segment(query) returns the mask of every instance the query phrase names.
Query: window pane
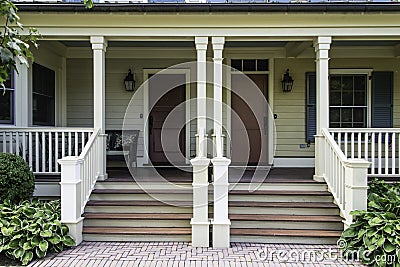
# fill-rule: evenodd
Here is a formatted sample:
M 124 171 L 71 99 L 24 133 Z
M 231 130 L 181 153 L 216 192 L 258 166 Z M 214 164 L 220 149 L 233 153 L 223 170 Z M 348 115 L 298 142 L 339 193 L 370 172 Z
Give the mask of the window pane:
M 0 123 L 5 124 L 12 124 L 14 123 L 13 112 L 14 92 L 11 90 L 6 90 L 4 94 L 3 88 L 2 90 L 1 88 L 0 97 Z
M 257 71 L 268 71 L 268 60 L 264 59 L 266 60 L 262 60 L 261 59 L 257 60 Z
M 360 122 L 364 123 L 366 121 L 365 116 L 366 118 L 366 109 L 364 108 L 353 108 L 353 121 L 356 122 Z
M 55 72 L 52 70 L 36 63 L 34 63 L 33 66 L 33 124 L 38 125 L 55 126 L 55 96 Z
M 342 78 L 342 86 L 343 90 L 351 90 L 352 92 L 353 88 L 353 76 L 351 75 L 343 75 Z
M 355 91 L 354 96 L 354 105 L 357 106 L 366 106 L 366 94 L 365 90 L 363 91 Z
M 242 60 L 238 59 L 232 59 L 231 62 L 231 67 L 232 67 L 240 71 L 242 71 Z
M 330 105 L 333 106 L 340 106 L 341 104 L 341 92 L 335 91 L 331 91 L 330 96 Z
M 54 126 L 54 99 L 52 99 L 46 96 L 40 95 L 34 93 L 33 96 L 33 121 L 35 125 L 45 125 Z
M 330 121 L 333 123 L 340 122 L 340 108 L 331 108 L 330 111 Z
M 4 84 L 5 86 L 5 88 L 12 89 L 14 89 L 14 78 L 13 71 L 9 71 L 8 79 L 6 80 Z
M 253 60 L 243 60 L 243 71 L 256 71 L 256 61 L 255 59 Z
M 359 91 L 364 91 L 365 93 L 366 88 L 366 84 L 367 76 L 365 75 L 355 75 L 354 78 L 354 90 Z
M 331 76 L 330 77 L 330 90 L 333 91 L 341 91 L 341 76 L 339 75 L 333 75 Z
M 347 91 L 343 91 L 342 96 L 342 105 L 345 106 L 353 106 L 353 93 L 352 89 L 351 91 L 349 90 L 345 90 Z
M 345 123 L 346 122 L 351 122 L 353 121 L 352 116 L 352 108 L 341 108 L 341 121 Z

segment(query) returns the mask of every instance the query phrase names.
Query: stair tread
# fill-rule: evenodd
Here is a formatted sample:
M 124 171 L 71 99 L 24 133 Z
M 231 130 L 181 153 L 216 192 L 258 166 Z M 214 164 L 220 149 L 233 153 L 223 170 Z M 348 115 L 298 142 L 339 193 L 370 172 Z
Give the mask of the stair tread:
M 83 227 L 83 233 L 86 234 L 105 234 L 103 235 L 110 234 L 135 234 L 156 235 L 186 235 L 191 234 L 191 228 L 189 227 L 164 228 L 162 227 L 95 227 L 93 226 L 89 227 L 85 226 L 87 227 Z
M 175 205 L 179 207 L 185 207 L 192 206 L 192 202 L 190 201 L 168 201 L 168 203 L 166 203 L 158 201 L 147 200 L 127 201 L 118 201 L 112 200 L 108 201 L 102 200 L 92 200 L 88 201 L 87 206 L 168 206 Z
M 303 195 L 328 196 L 332 196 L 330 192 L 325 191 L 321 191 L 303 190 L 258 190 L 254 191 L 242 190 L 233 190 L 229 192 L 229 194 L 238 195 Z
M 184 213 L 177 213 L 173 214 L 165 213 L 85 213 L 83 216 L 87 219 L 189 219 L 193 216 L 192 214 Z
M 293 221 L 312 222 L 342 222 L 343 219 L 339 216 L 325 215 L 291 215 L 269 214 L 230 214 L 229 217 L 231 220 L 244 221 Z
M 228 206 L 235 207 L 278 207 L 299 208 L 339 208 L 334 203 L 326 202 L 269 202 L 247 201 L 230 201 Z
M 340 237 L 343 231 L 325 230 L 319 230 L 311 229 L 313 230 L 303 229 L 299 230 L 295 229 L 264 229 L 256 228 L 258 229 L 248 228 L 234 228 L 230 230 L 232 235 L 240 235 L 263 236 L 287 236 L 310 237 Z
M 91 194 L 145 194 L 149 193 L 158 194 L 190 194 L 194 191 L 186 189 L 150 189 L 146 190 L 140 189 L 94 189 Z

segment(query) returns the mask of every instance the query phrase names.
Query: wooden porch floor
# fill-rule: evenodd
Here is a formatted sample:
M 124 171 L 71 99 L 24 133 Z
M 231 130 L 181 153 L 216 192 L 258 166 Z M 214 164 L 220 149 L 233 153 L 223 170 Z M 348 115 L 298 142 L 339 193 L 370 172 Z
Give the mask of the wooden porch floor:
M 280 183 L 285 182 L 308 183 L 316 183 L 312 178 L 314 173 L 314 168 L 275 168 L 267 169 L 265 168 L 256 170 L 252 169 L 246 169 L 239 167 L 231 167 L 229 170 L 229 183 L 248 183 L 253 182 Z M 151 168 L 145 167 L 143 168 L 132 168 L 132 175 L 127 168 L 111 168 L 107 169 L 109 177 L 106 181 L 113 182 L 121 181 L 122 182 L 132 181 L 155 182 L 177 182 L 192 183 L 192 173 L 190 167 L 177 168 L 175 167 L 161 167 Z

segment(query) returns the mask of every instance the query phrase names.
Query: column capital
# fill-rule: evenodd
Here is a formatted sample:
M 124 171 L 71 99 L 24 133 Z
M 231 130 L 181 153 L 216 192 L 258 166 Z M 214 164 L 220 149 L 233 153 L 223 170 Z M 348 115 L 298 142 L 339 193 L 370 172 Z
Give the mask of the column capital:
M 225 37 L 212 37 L 212 41 L 213 49 L 216 50 L 223 50 L 224 45 L 225 41 Z
M 319 36 L 314 39 L 313 45 L 315 49 L 315 51 L 322 50 L 328 50 L 330 49 L 330 45 L 332 41 L 332 38 L 327 36 Z
M 106 51 L 107 45 L 108 47 L 108 43 L 107 40 L 103 37 L 105 36 L 91 36 L 90 39 L 90 41 L 92 45 L 92 49 L 95 50 L 102 50 Z
M 196 50 L 207 50 L 208 41 L 208 37 L 195 37 L 195 40 Z

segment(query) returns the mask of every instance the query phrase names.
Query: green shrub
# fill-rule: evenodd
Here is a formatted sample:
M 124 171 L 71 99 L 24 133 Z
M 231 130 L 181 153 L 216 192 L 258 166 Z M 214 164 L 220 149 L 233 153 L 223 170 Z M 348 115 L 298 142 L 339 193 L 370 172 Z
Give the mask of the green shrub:
M 9 153 L 0 153 L 0 203 L 8 200 L 15 203 L 32 198 L 33 193 L 35 185 L 35 181 L 34 176 L 28 164 L 19 156 Z
M 0 253 L 4 253 L 8 258 L 19 260 L 24 265 L 28 264 L 32 259 L 45 257 L 48 252 L 60 252 L 66 247 L 70 247 L 75 244 L 74 240 L 68 235 L 68 227 L 60 222 L 60 201 L 41 202 L 36 200 L 31 201 L 25 201 L 19 204 L 12 204 L 7 201 L 0 205 L 0 226 L 1 230 L 0 235 Z
M 370 185 L 368 196 L 368 211 L 354 211 L 350 214 L 354 215 L 354 223 L 347 229 L 343 233 L 341 239 L 345 241 L 346 247 L 341 247 L 344 251 L 344 255 L 354 255 L 354 252 L 358 252 L 359 258 L 365 264 L 373 266 L 400 266 L 400 189 L 399 184 L 390 185 L 384 182 L 375 179 Z

